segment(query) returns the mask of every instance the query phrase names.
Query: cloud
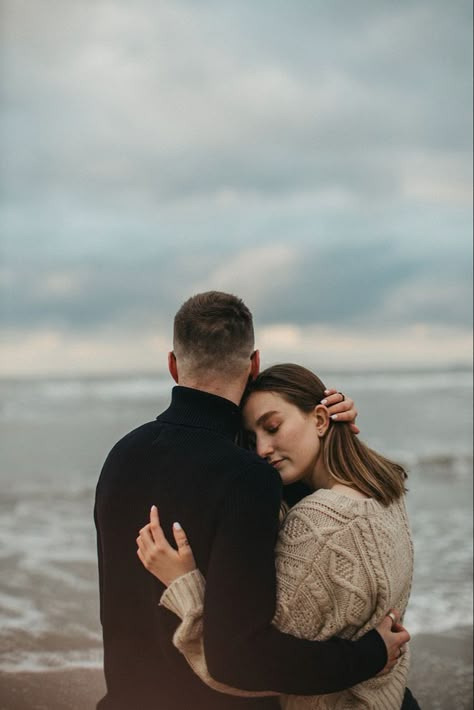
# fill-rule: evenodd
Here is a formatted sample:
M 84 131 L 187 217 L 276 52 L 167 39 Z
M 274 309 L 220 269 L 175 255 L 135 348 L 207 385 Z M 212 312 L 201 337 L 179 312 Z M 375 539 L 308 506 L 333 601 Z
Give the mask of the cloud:
M 297 362 L 311 368 L 323 369 L 342 368 L 346 370 L 376 368 L 399 368 L 412 367 L 429 368 L 451 366 L 469 366 L 472 359 L 472 335 L 463 328 L 420 325 L 403 325 L 397 328 L 382 328 L 361 330 L 352 328 L 341 329 L 328 326 L 308 326 L 281 325 L 264 327 L 260 330 L 258 338 L 265 366 L 277 362 Z
M 290 323 L 304 326 L 317 323 L 345 328 L 352 327 L 396 326 L 422 323 L 470 326 L 472 320 L 471 275 L 465 252 L 433 248 L 427 253 L 407 254 L 405 249 L 387 239 L 370 243 L 321 241 L 314 244 L 294 243 L 290 245 L 275 239 L 248 247 L 237 245 L 211 245 L 183 249 L 179 246 L 145 256 L 141 253 L 115 258 L 113 252 L 106 257 L 56 264 L 23 263 L 14 269 L 4 269 L 3 321 L 10 328 L 53 327 L 65 330 L 100 330 L 108 326 L 132 332 L 143 327 L 169 327 L 176 308 L 192 293 L 212 289 L 233 292 L 244 298 L 255 313 L 259 325 Z
M 472 290 L 469 281 L 446 277 L 440 273 L 440 279 L 417 276 L 407 283 L 401 284 L 387 295 L 382 307 L 383 318 L 387 322 L 407 322 L 425 324 L 447 324 L 468 327 L 472 321 Z
M 38 328 L 31 332 L 19 332 L 4 331 L 0 340 L 2 348 L 2 358 L 0 364 L 0 376 L 19 376 L 31 374 L 42 375 L 72 375 L 84 373 L 104 373 L 153 371 L 166 372 L 167 353 L 171 348 L 171 340 L 165 332 L 142 331 L 133 338 L 120 332 L 107 330 L 101 333 L 62 333 L 54 329 Z
M 321 372 L 325 370 L 331 372 L 339 368 L 349 371 L 377 368 L 427 368 L 451 366 L 468 367 L 472 359 L 472 336 L 463 329 L 420 326 L 405 326 L 395 330 L 362 331 L 351 329 L 342 330 L 328 326 L 300 326 L 282 324 L 262 327 L 257 330 L 257 343 L 261 350 L 263 366 L 278 362 L 297 362 Z M 135 332 L 132 339 L 128 333 L 108 330 L 98 333 L 69 332 L 65 333 L 41 328 L 28 332 L 4 332 L 0 340 L 2 355 L 0 366 L 0 377 L 32 375 L 60 376 L 95 373 L 100 374 L 152 372 L 167 375 L 167 353 L 171 346 L 171 332 L 146 329 Z
M 62 200 L 70 191 L 89 206 L 126 201 L 132 209 L 137 195 L 163 203 L 198 193 L 210 194 L 223 187 L 281 193 L 298 189 L 338 187 L 362 194 L 397 195 L 404 154 L 414 149 L 421 150 L 430 158 L 470 150 L 469 54 L 470 40 L 463 20 L 466 4 L 458 3 L 456 9 L 419 2 L 395 9 L 388 4 L 358 6 L 357 13 L 315 2 L 313 8 L 274 6 L 239 3 L 158 3 L 75 3 L 74 10 L 52 0 L 43 0 L 37 4 L 6 2 L 5 64 L 3 86 L 7 107 L 5 118 L 6 195 L 46 195 Z M 465 174 L 455 176 L 465 184 Z
M 208 271 L 203 279 L 193 285 L 192 291 L 197 292 L 208 290 L 217 290 L 235 293 L 250 303 L 258 310 L 259 306 L 272 301 L 278 292 L 291 290 L 298 277 L 301 256 L 295 247 L 279 243 L 268 243 L 225 255 L 224 259 L 215 268 Z
M 165 0 L 78 2 L 5 0 L 3 13 L 1 150 L 3 155 L 1 212 L 1 318 L 8 333 L 56 333 L 60 343 L 92 341 L 106 331 L 112 339 L 123 333 L 167 333 L 175 310 L 190 293 L 215 287 L 239 293 L 250 303 L 262 328 L 283 328 L 290 343 L 301 329 L 320 327 L 339 333 L 352 329 L 471 327 L 472 152 L 471 7 L 463 0 L 453 5 L 437 0 L 402 3 L 336 0 L 301 3 Z

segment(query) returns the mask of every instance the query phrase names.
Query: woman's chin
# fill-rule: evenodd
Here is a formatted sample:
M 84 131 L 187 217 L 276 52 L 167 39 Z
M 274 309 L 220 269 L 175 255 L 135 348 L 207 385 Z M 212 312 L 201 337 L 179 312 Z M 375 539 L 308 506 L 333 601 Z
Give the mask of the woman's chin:
M 281 478 L 282 482 L 284 486 L 290 485 L 297 482 L 302 481 L 304 482 L 304 476 L 293 471 L 292 472 L 290 468 L 283 465 L 280 469 L 276 467 Z

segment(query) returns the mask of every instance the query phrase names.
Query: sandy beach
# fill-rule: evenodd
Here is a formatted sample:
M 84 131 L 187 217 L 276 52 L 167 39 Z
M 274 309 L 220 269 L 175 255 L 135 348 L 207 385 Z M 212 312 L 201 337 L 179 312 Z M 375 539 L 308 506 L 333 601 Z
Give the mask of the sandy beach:
M 423 710 L 471 710 L 473 705 L 472 667 L 473 660 L 472 635 L 470 628 L 459 628 L 454 631 L 437 635 L 424 634 L 416 636 L 412 642 L 412 668 L 409 685 Z M 98 670 L 77 669 L 68 671 L 57 671 L 45 673 L 0 673 L 0 710 L 94 710 L 96 702 L 104 693 L 104 684 L 102 672 Z M 157 710 L 190 710 L 186 709 L 173 709 L 157 708 Z

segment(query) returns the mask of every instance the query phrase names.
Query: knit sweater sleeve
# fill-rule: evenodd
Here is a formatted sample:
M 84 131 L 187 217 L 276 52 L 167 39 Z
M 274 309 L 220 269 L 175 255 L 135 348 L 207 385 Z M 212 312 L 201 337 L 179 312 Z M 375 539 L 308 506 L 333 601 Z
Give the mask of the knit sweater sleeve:
M 235 688 L 217 681 L 211 676 L 208 669 L 204 651 L 203 632 L 203 619 L 205 584 L 204 578 L 199 570 L 196 569 L 176 579 L 164 592 L 159 603 L 182 619 L 175 632 L 173 638 L 173 643 L 184 656 L 194 672 L 202 681 L 215 690 L 228 694 L 246 697 L 269 695 L 275 695 L 270 691 L 247 691 Z
M 251 466 L 239 476 L 225 497 L 206 575 L 206 590 L 203 615 L 203 643 L 210 676 L 226 685 L 247 690 L 310 695 L 342 690 L 375 675 L 386 664 L 386 648 L 379 634 L 374 630 L 356 642 L 335 638 L 323 642 L 306 640 L 279 631 L 273 623 L 276 606 L 276 582 L 274 556 L 280 500 L 280 488 L 274 477 L 278 475 L 262 463 Z

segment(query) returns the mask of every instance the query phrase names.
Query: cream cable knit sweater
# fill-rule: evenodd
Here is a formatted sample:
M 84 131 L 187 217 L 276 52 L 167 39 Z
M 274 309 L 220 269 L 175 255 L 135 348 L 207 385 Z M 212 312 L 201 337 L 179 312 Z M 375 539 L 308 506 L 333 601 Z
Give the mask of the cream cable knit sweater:
M 391 606 L 397 608 L 404 614 L 410 593 L 413 567 L 413 549 L 407 516 L 403 499 L 385 507 L 372 499 L 356 499 L 322 488 L 305 498 L 293 507 L 283 522 L 276 549 L 277 601 L 274 623 L 281 630 L 301 638 L 324 640 L 336 635 L 350 639 L 356 639 L 379 624 Z M 174 644 L 182 652 L 193 669 L 206 683 L 217 690 L 237 695 L 258 695 L 263 694 L 234 689 L 212 680 L 207 669 L 202 641 L 202 620 L 205 583 L 200 571 L 196 570 L 177 579 L 162 595 L 161 603 L 183 620 L 175 632 Z M 286 710 L 344 710 L 349 709 L 400 710 L 408 672 L 409 654 L 405 653 L 390 674 L 371 679 L 343 692 L 317 696 L 280 696 L 280 704 Z

